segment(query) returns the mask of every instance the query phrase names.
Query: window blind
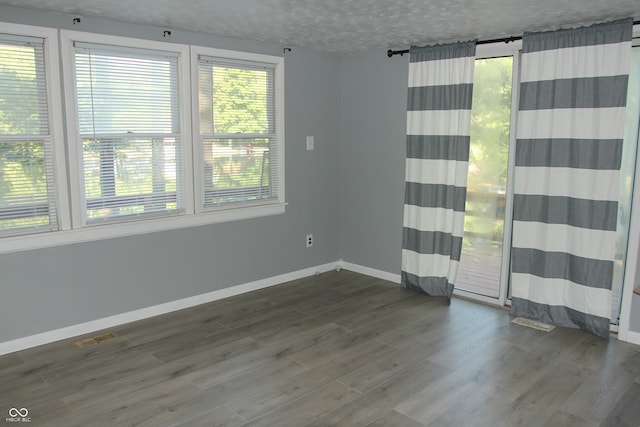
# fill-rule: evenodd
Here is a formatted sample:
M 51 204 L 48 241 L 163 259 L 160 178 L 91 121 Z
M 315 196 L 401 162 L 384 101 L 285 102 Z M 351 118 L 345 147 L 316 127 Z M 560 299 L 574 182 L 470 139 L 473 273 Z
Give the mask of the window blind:
M 44 39 L 6 35 L 0 35 L 0 235 L 22 234 L 32 232 L 58 230 L 58 221 L 56 209 L 52 151 L 52 141 L 49 122 L 44 50 Z
M 278 178 L 277 149 L 278 145 L 276 123 L 275 84 L 275 64 L 269 64 L 199 56 L 199 91 L 200 137 L 202 148 L 203 199 L 205 208 L 237 204 L 248 204 L 277 199 Z
M 81 43 L 75 43 L 75 75 L 79 133 L 82 142 L 82 160 L 85 222 L 90 223 L 119 220 L 129 220 L 141 217 L 176 214 L 184 211 L 184 187 L 182 165 L 183 153 L 180 126 L 177 56 L 169 53 Z

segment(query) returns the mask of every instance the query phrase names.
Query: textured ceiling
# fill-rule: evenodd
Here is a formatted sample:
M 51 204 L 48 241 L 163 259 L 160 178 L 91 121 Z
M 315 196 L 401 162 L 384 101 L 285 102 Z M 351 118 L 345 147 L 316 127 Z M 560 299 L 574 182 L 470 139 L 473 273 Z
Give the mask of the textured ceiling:
M 583 24 L 624 17 L 640 17 L 640 0 L 380 0 L 0 0 L 0 4 L 136 23 L 154 25 L 176 30 L 187 30 L 244 39 L 273 42 L 287 46 L 299 46 L 321 51 L 338 52 L 362 51 L 377 48 L 399 48 L 435 42 L 518 35 L 525 31 L 541 30 Z

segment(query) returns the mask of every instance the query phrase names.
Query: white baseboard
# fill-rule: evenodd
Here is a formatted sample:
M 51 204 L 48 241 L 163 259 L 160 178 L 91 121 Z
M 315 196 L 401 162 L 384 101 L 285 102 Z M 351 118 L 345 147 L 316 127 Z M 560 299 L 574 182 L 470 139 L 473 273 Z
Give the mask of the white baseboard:
M 0 355 L 7 354 L 77 336 L 160 315 L 214 301 L 280 284 L 336 269 L 339 264 L 334 262 L 259 280 L 178 300 L 99 319 L 4 342 L 0 343 Z
M 640 345 L 640 333 L 631 331 L 627 331 L 626 336 L 624 340 L 625 341 L 633 344 Z
M 356 264 L 350 263 L 340 259 L 337 264 L 341 268 L 358 273 L 381 279 L 390 281 L 398 284 L 401 282 L 401 278 L 400 274 L 396 274 L 363 266 Z
M 0 343 L 0 355 L 6 354 L 90 333 L 97 331 L 191 307 L 280 284 L 340 268 L 400 284 L 400 275 L 340 260 L 339 261 L 304 269 L 219 290 L 141 309 L 41 333 L 26 337 Z M 640 332 L 627 331 L 623 340 L 630 343 L 640 345 Z

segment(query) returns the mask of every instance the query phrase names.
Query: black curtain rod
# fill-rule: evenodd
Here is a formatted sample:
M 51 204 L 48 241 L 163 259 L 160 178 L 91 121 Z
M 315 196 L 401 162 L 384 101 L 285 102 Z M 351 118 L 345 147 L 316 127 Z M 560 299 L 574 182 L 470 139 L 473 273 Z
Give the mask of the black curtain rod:
M 502 38 L 487 40 L 481 40 L 476 42 L 477 45 L 489 44 L 502 42 L 507 43 L 517 41 L 522 39 L 522 36 L 511 36 L 513 37 Z M 395 55 L 399 55 L 403 56 L 405 53 L 409 53 L 410 51 L 409 49 L 403 50 L 393 50 L 389 49 L 386 56 L 391 57 Z M 633 21 L 633 25 L 640 25 L 640 20 L 638 21 Z M 639 37 L 635 37 L 632 39 L 636 39 Z
M 523 38 L 520 36 L 514 36 L 512 37 L 477 41 L 476 45 L 486 44 L 497 43 L 501 42 L 508 43 L 520 40 Z M 395 55 L 403 55 L 410 52 L 410 49 L 402 50 L 393 50 L 389 49 L 386 56 L 391 57 Z

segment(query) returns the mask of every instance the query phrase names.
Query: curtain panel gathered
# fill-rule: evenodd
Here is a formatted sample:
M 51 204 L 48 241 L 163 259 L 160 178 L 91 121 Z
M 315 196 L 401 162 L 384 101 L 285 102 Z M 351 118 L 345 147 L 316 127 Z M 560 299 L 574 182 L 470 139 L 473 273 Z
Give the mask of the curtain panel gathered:
M 618 193 L 632 32 L 632 19 L 583 28 L 545 33 L 524 34 L 523 42 L 516 150 L 514 213 L 512 248 L 512 315 L 523 316 L 556 325 L 582 329 L 608 338 L 616 235 Z
M 411 48 L 410 53 L 407 118 L 405 203 L 404 207 L 401 280 L 404 287 L 420 291 L 433 296 L 452 296 L 461 254 L 469 152 L 470 123 L 475 53 L 475 42 L 468 42 L 420 48 Z

